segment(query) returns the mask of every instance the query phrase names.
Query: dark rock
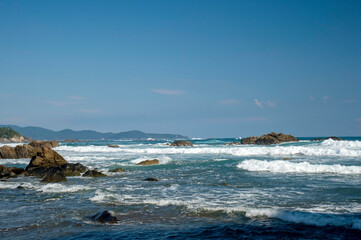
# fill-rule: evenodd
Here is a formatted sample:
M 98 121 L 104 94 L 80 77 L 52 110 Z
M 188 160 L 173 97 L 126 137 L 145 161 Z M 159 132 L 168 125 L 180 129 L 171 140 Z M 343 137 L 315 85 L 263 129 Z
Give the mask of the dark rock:
M 2 165 L 0 165 L 0 178 L 5 178 L 16 177 L 17 175 L 9 169 L 9 168 Z
M 118 222 L 117 218 L 109 213 L 108 211 L 104 211 L 99 213 L 98 213 L 90 217 L 91 220 L 101 223 L 109 223 L 113 224 Z
M 158 180 L 159 179 L 151 178 L 148 178 L 144 179 L 144 181 L 148 181 L 157 182 Z
M 235 142 L 226 143 L 225 145 L 241 145 L 241 142 L 237 141 L 233 141 Z
M 272 132 L 272 133 L 267 134 L 260 137 L 248 137 L 241 140 L 241 143 L 244 144 L 249 144 L 264 145 L 277 144 L 285 142 L 288 142 L 299 141 L 298 139 L 293 136 L 289 135 L 286 135 L 282 133 L 277 134 L 277 133 Z
M 34 176 L 39 176 L 41 177 L 48 173 L 48 168 L 55 167 L 60 167 L 68 163 L 61 155 L 51 149 L 44 147 L 40 149 L 37 149 L 36 155 L 32 156 L 32 157 L 29 164 L 28 165 L 25 170 L 27 175 Z
M 24 187 L 20 185 L 20 186 L 17 187 L 17 189 L 23 189 L 21 190 L 26 189 Z
M 148 160 L 142 161 L 136 164 L 137 165 L 147 166 L 150 165 L 155 165 L 159 164 L 159 160 L 155 159 L 151 160 Z
M 283 160 L 293 160 L 290 158 L 283 158 Z
M 113 148 L 120 148 L 120 146 L 118 145 L 108 144 L 108 147 Z
M 118 168 L 114 169 L 108 171 L 110 172 L 126 172 L 126 170 L 122 168 Z
M 60 142 L 81 142 L 79 140 L 75 139 L 66 139 L 62 141 Z
M 9 170 L 17 175 L 17 176 L 22 175 L 26 172 L 25 171 L 23 168 L 12 167 L 8 167 Z
M 44 148 L 42 147 L 51 148 L 58 147 L 59 145 L 60 144 L 56 141 L 34 141 L 30 143 L 29 144 L 29 145 L 35 148 Z
M 174 141 L 171 145 L 171 146 L 184 147 L 191 147 L 195 146 L 190 142 L 185 140 L 180 141 L 178 140 L 179 141 Z
M 67 181 L 67 180 L 64 174 L 63 169 L 62 169 L 58 167 L 54 167 L 56 168 L 51 168 L 51 169 L 47 174 L 43 180 L 40 182 L 47 183 L 52 183 L 63 182 Z
M 86 167 L 79 163 L 69 163 L 62 165 L 61 168 L 63 171 L 65 176 L 79 176 L 87 170 L 87 167 Z
M 86 171 L 82 176 L 85 177 L 104 177 L 108 176 L 96 170 L 90 170 Z

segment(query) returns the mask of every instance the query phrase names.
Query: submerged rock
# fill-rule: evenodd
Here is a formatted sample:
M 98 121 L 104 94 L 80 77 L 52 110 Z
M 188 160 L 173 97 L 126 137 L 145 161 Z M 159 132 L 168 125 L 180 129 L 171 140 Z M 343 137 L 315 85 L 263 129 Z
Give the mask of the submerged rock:
M 52 183 L 63 182 L 67 181 L 66 177 L 65 177 L 63 169 L 59 168 L 60 167 L 55 167 L 50 170 L 45 177 L 41 182 L 46 183 Z
M 143 180 L 145 181 L 149 181 L 156 182 L 159 180 L 155 178 L 147 178 L 145 179 Z
M 174 141 L 171 145 L 171 146 L 184 147 L 192 147 L 194 146 L 193 143 L 190 142 L 185 140 L 176 140 L 178 141 Z
M 118 145 L 108 144 L 108 147 L 113 148 L 120 148 L 120 146 Z
M 155 165 L 159 164 L 159 160 L 158 159 L 154 159 L 152 160 L 148 160 L 142 161 L 136 164 L 137 165 L 147 166 L 150 165 Z
M 118 222 L 117 218 L 107 211 L 105 209 L 105 211 L 98 213 L 90 217 L 91 220 L 101 223 L 108 223 L 113 224 Z
M 122 168 L 118 168 L 114 169 L 108 171 L 110 172 L 126 172 L 126 170 Z
M 103 173 L 96 170 L 89 170 L 87 171 L 81 176 L 86 177 L 105 177 L 108 175 L 103 174 Z
M 273 132 L 259 137 L 252 136 L 254 137 L 248 137 L 241 140 L 241 143 L 244 144 L 249 144 L 264 145 L 277 144 L 286 142 L 290 142 L 299 141 L 298 139 L 291 135 L 286 135 L 282 133 L 280 133 L 278 134 Z

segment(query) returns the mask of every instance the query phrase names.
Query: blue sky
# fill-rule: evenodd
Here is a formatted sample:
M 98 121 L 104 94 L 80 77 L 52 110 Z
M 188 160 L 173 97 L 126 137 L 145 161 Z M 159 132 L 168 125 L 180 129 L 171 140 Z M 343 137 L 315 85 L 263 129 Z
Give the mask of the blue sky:
M 168 133 L 177 133 L 193 137 L 233 137 L 259 135 L 272 131 L 289 133 L 298 136 L 361 136 L 361 1 L 135 1 L 8 1 L 0 0 L 0 124 L 14 124 L 22 126 L 39 126 L 57 130 L 68 128 L 79 130 L 87 129 L 116 132 L 137 129 L 147 132 Z

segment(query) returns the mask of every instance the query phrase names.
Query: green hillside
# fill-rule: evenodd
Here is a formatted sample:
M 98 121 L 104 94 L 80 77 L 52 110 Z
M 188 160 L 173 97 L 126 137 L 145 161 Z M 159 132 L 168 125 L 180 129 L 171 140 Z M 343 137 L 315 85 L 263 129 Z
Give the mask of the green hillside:
M 6 138 L 19 137 L 22 135 L 11 128 L 9 127 L 2 127 L 4 128 L 0 128 L 0 138 Z

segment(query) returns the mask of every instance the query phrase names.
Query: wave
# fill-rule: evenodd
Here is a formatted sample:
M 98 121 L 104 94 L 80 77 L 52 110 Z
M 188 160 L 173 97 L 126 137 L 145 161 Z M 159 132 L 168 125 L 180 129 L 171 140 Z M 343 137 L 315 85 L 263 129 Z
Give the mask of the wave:
M 260 146 L 227 146 L 221 145 L 212 147 L 206 146 L 198 146 L 190 148 L 181 148 L 165 146 L 159 146 L 151 145 L 134 147 L 126 146 L 119 148 L 110 148 L 106 146 L 61 146 L 54 149 L 61 153 L 73 152 L 80 153 L 114 153 L 140 154 L 144 155 L 151 154 L 225 154 L 237 156 L 275 156 L 294 155 L 317 156 L 361 157 L 361 147 L 357 146 L 361 143 L 359 142 L 344 141 L 343 143 L 334 141 L 327 140 L 322 143 L 312 143 L 304 146 L 286 145 Z M 325 142 L 330 145 L 321 145 Z
M 148 160 L 157 159 L 159 160 L 159 164 L 166 164 L 172 161 L 172 158 L 171 158 L 167 156 L 160 156 L 153 158 L 155 157 L 142 156 L 142 157 L 129 161 L 134 164 L 137 164 L 143 161 Z
M 272 161 L 265 161 L 250 159 L 252 160 L 247 160 L 243 161 L 237 165 L 238 168 L 243 169 L 249 171 L 263 171 L 279 173 L 325 173 L 348 174 L 361 174 L 361 166 L 344 166 L 339 164 L 329 165 L 315 164 L 311 164 L 307 162 L 303 162 L 295 163 L 287 161 L 282 160 Z

